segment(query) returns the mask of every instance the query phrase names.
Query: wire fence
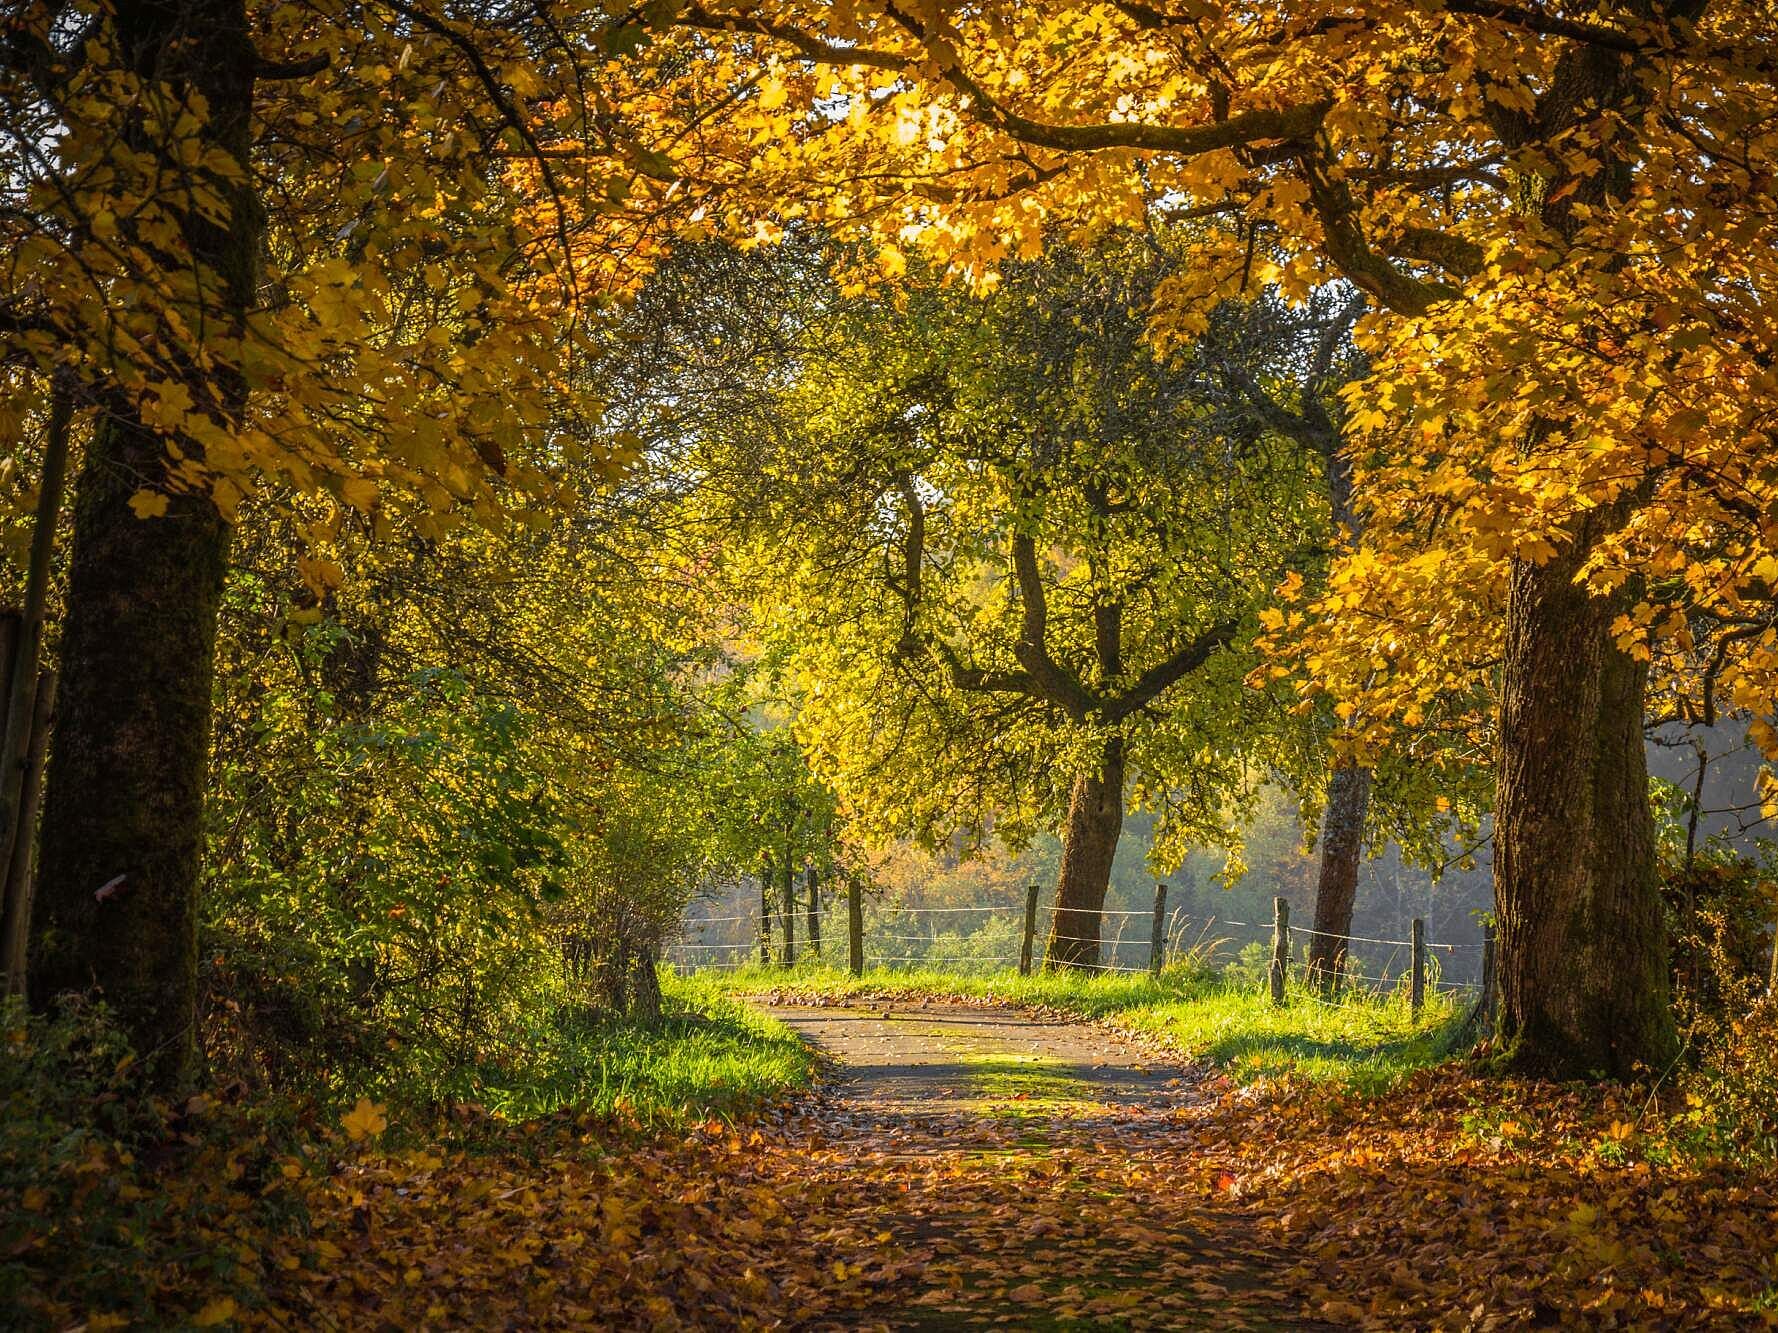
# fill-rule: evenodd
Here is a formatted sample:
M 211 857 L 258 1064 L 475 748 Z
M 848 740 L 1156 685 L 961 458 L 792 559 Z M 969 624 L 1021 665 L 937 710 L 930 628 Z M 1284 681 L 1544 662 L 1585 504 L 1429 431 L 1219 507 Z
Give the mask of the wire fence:
M 1033 890 L 1027 903 L 997 902 L 939 906 L 873 902 L 859 905 L 858 962 L 884 970 L 945 970 L 972 973 L 1044 967 L 1049 959 L 1106 973 L 1138 974 L 1155 970 L 1157 939 L 1161 960 L 1229 971 L 1263 982 L 1281 953 L 1287 971 L 1302 977 L 1313 940 L 1333 940 L 1339 991 L 1384 995 L 1413 985 L 1416 940 L 1385 935 L 1339 934 L 1273 921 L 1253 921 L 1165 906 L 1165 893 L 1158 895 L 1159 912 L 1119 907 L 1099 911 L 1099 934 L 1077 933 L 1093 914 L 1074 909 L 1059 914 L 1053 904 L 1040 915 Z M 785 913 L 773 910 L 763 920 L 760 911 L 689 917 L 665 952 L 665 961 L 681 973 L 786 965 Z M 837 896 L 821 904 L 813 915 L 803 903 L 790 915 L 789 957 L 846 967 L 853 957 L 851 905 Z M 1481 984 L 1483 941 L 1420 939 L 1418 950 L 1419 988 L 1426 994 L 1474 993 Z M 1314 988 L 1298 986 L 1296 990 L 1322 1002 Z

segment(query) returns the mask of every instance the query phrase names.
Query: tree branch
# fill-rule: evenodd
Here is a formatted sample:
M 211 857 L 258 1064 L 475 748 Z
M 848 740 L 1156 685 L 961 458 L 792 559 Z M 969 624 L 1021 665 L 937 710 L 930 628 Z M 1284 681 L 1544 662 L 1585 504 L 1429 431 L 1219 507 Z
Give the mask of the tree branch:
M 1434 228 L 1419 226 L 1408 226 L 1401 229 L 1387 244 L 1387 251 L 1391 256 L 1435 264 L 1457 277 L 1468 278 L 1480 272 L 1485 262 L 1485 251 L 1481 246 L 1456 235 Z
M 1302 177 L 1309 190 L 1310 201 L 1323 225 L 1326 253 L 1356 286 L 1368 293 L 1384 306 L 1401 314 L 1421 315 L 1438 303 L 1456 297 L 1457 289 L 1445 283 L 1423 280 L 1401 270 L 1371 247 L 1356 220 L 1357 206 L 1344 182 L 1329 176 L 1317 154 L 1305 153 L 1299 159 Z
M 1085 722 L 1101 702 L 1050 656 L 1047 645 L 1047 601 L 1036 557 L 1034 537 L 1026 533 L 1014 533 L 1011 544 L 1012 562 L 1022 604 L 1021 638 L 1015 649 L 1015 655 L 1041 697 L 1060 708 L 1074 722 Z
M 1239 622 L 1225 621 L 1199 635 L 1177 653 L 1143 673 L 1129 690 L 1100 706 L 1099 715 L 1105 722 L 1114 723 L 1136 712 L 1177 682 L 1203 665 L 1216 650 L 1227 645 L 1234 638 Z
M 743 32 L 773 38 L 790 46 L 806 59 L 815 63 L 845 66 L 864 66 L 905 72 L 910 70 L 914 62 L 909 55 L 826 41 L 790 26 L 747 15 L 713 12 L 695 3 L 680 11 L 675 21 L 677 25 L 705 31 Z
M 904 625 L 897 651 L 906 656 L 922 655 L 941 664 L 956 690 L 977 693 L 1010 693 L 1032 698 L 1042 697 L 1026 672 L 990 671 L 964 663 L 949 642 L 919 632 L 916 621 L 923 584 L 925 510 L 911 476 L 899 472 L 893 480 L 908 510 L 908 530 L 902 544 L 902 575 L 889 581 L 904 606 Z
M 257 81 L 276 81 L 297 80 L 310 77 L 329 68 L 331 64 L 331 53 L 322 52 L 300 60 L 286 61 L 273 60 L 262 55 L 255 55 L 253 73 Z
M 1447 12 L 1490 19 L 1542 35 L 1563 37 L 1590 45 L 1629 54 L 1639 54 L 1649 49 L 1648 45 L 1627 33 L 1595 24 L 1563 18 L 1534 7 L 1493 0 L 1445 0 Z

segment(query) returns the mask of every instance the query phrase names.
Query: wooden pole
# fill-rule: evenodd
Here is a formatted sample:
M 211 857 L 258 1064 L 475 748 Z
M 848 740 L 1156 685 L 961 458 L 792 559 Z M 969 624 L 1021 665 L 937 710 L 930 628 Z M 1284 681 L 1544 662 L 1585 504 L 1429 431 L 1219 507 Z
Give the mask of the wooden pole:
M 44 688 L 39 669 L 50 569 L 66 478 L 73 407 L 73 384 L 67 371 L 58 371 L 53 379 L 42 472 L 26 574 L 23 607 L 6 647 L 8 668 L 5 674 L 4 714 L 0 714 L 0 868 L 1 874 L 15 862 L 15 846 L 33 842 L 36 820 L 24 818 L 25 790 L 34 738 L 33 720 Z M 5 918 L 20 917 L 28 931 L 28 906 L 15 906 L 14 898 L 30 890 L 26 882 L 4 887 Z M 8 967 L 7 990 L 22 994 L 23 975 L 14 978 Z
M 1492 922 L 1484 923 L 1481 995 L 1479 1003 L 1479 1034 L 1484 1037 L 1490 1036 L 1494 1033 L 1497 983 L 1497 948 L 1495 927 Z
M 1168 886 L 1163 882 L 1156 882 L 1151 937 L 1151 951 L 1149 966 L 1151 976 L 1158 979 L 1161 974 L 1165 959 L 1165 914 Z
M 760 875 L 760 909 L 759 932 L 760 966 L 769 966 L 771 959 L 771 926 L 772 912 L 770 899 L 774 868 L 772 859 L 768 856 L 763 859 Z
M 808 886 L 807 911 L 807 934 L 811 953 L 818 960 L 821 955 L 821 942 L 819 912 L 819 872 L 812 862 L 807 869 Z
M 1023 934 L 1019 962 L 1019 973 L 1023 976 L 1029 976 L 1032 970 L 1038 904 L 1039 886 L 1031 883 L 1027 889 Z
M 795 939 L 796 927 L 795 874 L 794 862 L 788 856 L 782 868 L 781 920 L 783 945 L 781 959 L 782 967 L 789 968 L 794 965 L 796 953 Z
M 863 925 L 863 911 L 861 885 L 854 874 L 848 877 L 847 893 L 848 897 L 849 959 L 850 972 L 855 977 L 861 976 L 864 968 Z
M 1410 1002 L 1412 1020 L 1418 1022 L 1423 1011 L 1425 999 L 1426 959 L 1423 919 L 1414 917 L 1411 928 L 1412 973 L 1411 978 Z
M 6 993 L 22 997 L 26 985 L 30 918 L 35 888 L 36 829 L 41 803 L 44 764 L 53 713 L 57 679 L 55 671 L 40 672 L 32 718 L 32 730 L 21 796 L 18 835 L 14 841 L 6 878 L 4 922 L 0 927 L 0 969 L 4 969 Z
M 1274 918 L 1273 951 L 1269 974 L 1271 998 L 1274 1005 L 1281 1006 L 1285 1003 L 1285 987 L 1289 958 L 1289 905 L 1285 898 L 1279 896 L 1274 898 Z

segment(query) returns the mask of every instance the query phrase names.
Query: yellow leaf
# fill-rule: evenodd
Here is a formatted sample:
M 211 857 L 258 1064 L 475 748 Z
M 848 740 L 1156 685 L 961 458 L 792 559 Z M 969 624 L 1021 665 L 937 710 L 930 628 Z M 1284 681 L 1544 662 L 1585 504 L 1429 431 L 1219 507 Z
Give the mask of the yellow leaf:
M 128 503 L 138 518 L 145 519 L 164 516 L 168 512 L 169 500 L 165 494 L 147 490 L 138 490 L 130 499 Z
M 236 1314 L 236 1302 L 230 1297 L 219 1297 L 209 1302 L 191 1317 L 191 1323 L 197 1327 L 213 1327 L 229 1322 Z
M 341 497 L 346 503 L 363 512 L 368 513 L 375 507 L 379 493 L 377 483 L 368 479 L 355 477 L 346 479 L 341 483 L 340 490 Z
M 351 1140 L 358 1141 L 368 1136 L 379 1134 L 387 1128 L 386 1106 L 372 1103 L 366 1098 L 360 1096 L 353 1110 L 344 1116 L 341 1122 Z

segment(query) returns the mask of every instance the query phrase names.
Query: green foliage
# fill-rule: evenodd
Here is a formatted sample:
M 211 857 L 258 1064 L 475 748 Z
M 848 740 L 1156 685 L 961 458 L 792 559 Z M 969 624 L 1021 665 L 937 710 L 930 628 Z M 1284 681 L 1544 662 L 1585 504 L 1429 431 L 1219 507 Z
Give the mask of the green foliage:
M 269 690 L 262 695 L 259 730 L 266 743 L 298 750 L 288 771 L 298 782 L 276 805 L 254 805 L 249 784 L 266 771 L 267 749 L 255 750 L 239 771 L 224 770 L 216 818 L 233 833 L 230 858 L 208 899 L 212 1008 L 221 1041 L 243 1039 L 287 1062 L 271 1073 L 361 1090 L 400 1078 L 417 1091 L 440 1086 L 449 1072 L 494 1047 L 521 1010 L 546 994 L 550 944 L 539 927 L 543 903 L 561 895 L 569 819 L 545 780 L 524 761 L 525 724 L 510 703 L 481 694 L 458 670 L 425 670 L 390 688 L 370 717 L 322 716 L 303 728 L 288 715 L 303 705 L 292 693 Z
M 714 522 L 738 533 L 727 572 L 796 705 L 795 727 L 816 769 L 841 795 L 858 833 L 877 842 L 907 832 L 935 841 L 960 830 L 978 841 L 995 834 L 1021 845 L 1058 821 L 1075 773 L 1096 769 L 1109 736 L 1130 746 L 1134 803 L 1157 811 L 1162 861 L 1176 865 L 1191 845 L 1228 845 L 1267 759 L 1270 730 L 1292 724 L 1282 707 L 1243 683 L 1255 660 L 1246 647 L 1275 585 L 1328 540 L 1319 463 L 1210 399 L 1196 371 L 1156 359 L 1140 311 L 1168 261 L 1135 245 L 1069 250 L 1014 269 L 990 301 L 913 277 L 881 299 L 811 301 L 794 356 L 757 369 L 759 392 L 729 419 L 702 423 L 688 467 L 721 480 L 704 499 Z

